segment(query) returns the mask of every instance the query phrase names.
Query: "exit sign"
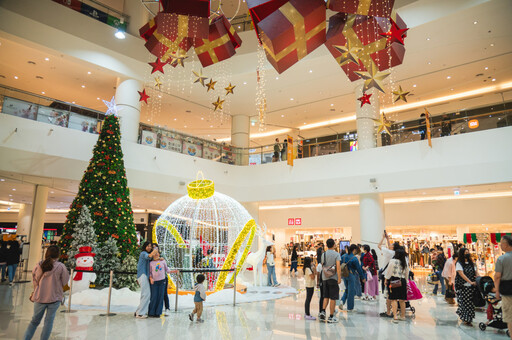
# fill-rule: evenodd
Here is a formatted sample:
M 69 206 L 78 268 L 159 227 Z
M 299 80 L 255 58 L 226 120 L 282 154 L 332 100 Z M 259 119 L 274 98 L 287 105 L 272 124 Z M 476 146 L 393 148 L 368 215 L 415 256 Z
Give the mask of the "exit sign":
M 301 225 L 302 223 L 302 222 L 301 218 L 289 218 L 288 221 L 288 225 Z

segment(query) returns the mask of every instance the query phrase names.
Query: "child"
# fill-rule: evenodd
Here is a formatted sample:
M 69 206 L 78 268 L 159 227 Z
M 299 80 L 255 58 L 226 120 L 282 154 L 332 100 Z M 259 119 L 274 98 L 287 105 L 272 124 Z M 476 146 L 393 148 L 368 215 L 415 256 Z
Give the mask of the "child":
M 196 282 L 197 282 L 194 288 L 195 291 L 194 300 L 195 307 L 193 311 L 189 316 L 190 321 L 194 321 L 194 314 L 197 314 L 197 322 L 203 323 L 204 321 L 201 317 L 203 309 L 203 301 L 205 301 L 206 297 L 206 291 L 204 286 L 203 283 L 205 281 L 205 277 L 203 274 L 199 274 L 196 278 Z
M 158 250 L 155 250 L 154 260 L 150 261 L 150 283 L 151 295 L 149 307 L 148 312 L 148 317 L 160 317 L 163 308 L 165 289 L 166 274 L 171 272 L 169 268 L 168 268 L 165 260 L 162 257 L 161 259 Z
M 306 294 L 305 309 L 305 320 L 316 320 L 316 317 L 311 316 L 310 311 L 310 304 L 314 293 L 315 285 L 315 275 L 312 270 L 311 265 L 311 257 L 305 257 L 304 264 L 303 268 L 304 272 L 305 283 L 307 295 Z
M 214 260 L 212 256 L 213 252 L 212 248 L 207 250 L 207 255 L 206 257 L 202 259 L 202 267 L 208 269 L 214 269 L 215 267 Z M 207 280 L 207 285 L 210 290 L 211 290 L 215 287 L 213 287 L 215 279 L 215 273 L 209 271 L 206 275 Z

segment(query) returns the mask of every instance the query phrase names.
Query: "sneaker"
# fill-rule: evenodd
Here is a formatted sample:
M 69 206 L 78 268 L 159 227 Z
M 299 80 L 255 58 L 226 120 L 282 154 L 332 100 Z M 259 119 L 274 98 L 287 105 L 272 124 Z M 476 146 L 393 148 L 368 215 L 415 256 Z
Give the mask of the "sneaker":
M 309 315 L 305 315 L 305 319 L 308 320 L 315 320 L 317 319 L 313 316 Z
M 319 313 L 319 320 L 321 321 L 325 321 L 326 317 L 326 315 L 324 311 L 323 311 Z
M 146 315 L 136 315 L 136 318 L 139 319 L 145 319 L 149 317 Z
M 278 287 L 282 284 L 278 283 L 274 285 L 274 287 Z
M 404 317 L 398 317 L 398 320 L 402 321 L 406 321 L 406 318 Z
M 9 286 L 13 286 L 14 284 L 15 283 L 11 282 L 10 281 Z
M 202 319 L 198 318 L 197 321 L 198 323 L 202 323 L 205 321 Z
M 379 314 L 381 316 L 379 317 L 384 317 L 391 318 L 392 316 L 393 315 L 389 315 L 385 312 L 383 312 Z
M 189 319 L 190 321 L 194 321 L 194 314 L 192 313 L 189 314 Z
M 351 310 L 347 309 L 346 312 L 351 313 L 356 311 L 353 309 L 349 309 Z
M 330 317 L 332 316 L 330 316 L 327 321 L 329 323 L 337 323 L 338 321 L 338 319 L 334 316 Z

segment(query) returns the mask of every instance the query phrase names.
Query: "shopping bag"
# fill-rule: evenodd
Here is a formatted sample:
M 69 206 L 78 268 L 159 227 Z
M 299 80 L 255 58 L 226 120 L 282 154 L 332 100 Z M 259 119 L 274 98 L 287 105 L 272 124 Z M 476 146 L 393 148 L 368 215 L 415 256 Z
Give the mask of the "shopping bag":
M 410 280 L 412 281 L 408 281 L 407 286 L 407 300 L 409 301 L 422 299 L 423 296 L 422 295 L 415 282 L 415 281 Z
M 366 272 L 366 281 L 370 281 L 374 278 L 373 277 L 370 271 L 368 269 Z

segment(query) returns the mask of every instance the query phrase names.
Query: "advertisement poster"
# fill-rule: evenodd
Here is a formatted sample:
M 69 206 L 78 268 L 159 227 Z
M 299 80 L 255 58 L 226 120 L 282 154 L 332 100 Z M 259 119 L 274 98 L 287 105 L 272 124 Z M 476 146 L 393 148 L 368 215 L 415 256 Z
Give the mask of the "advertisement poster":
M 69 122 L 68 127 L 72 129 L 79 130 L 85 132 L 94 133 L 98 133 L 97 130 L 97 120 L 94 118 L 81 115 L 72 112 L 69 118 Z
M 40 106 L 38 111 L 37 120 L 38 121 L 47 123 L 63 127 L 67 127 L 69 118 L 69 112 L 64 110 L 60 110 L 48 107 Z
M 27 119 L 36 120 L 38 110 L 38 106 L 35 104 L 8 97 L 4 97 L 4 99 L 2 111 L 3 113 Z
M 52 0 L 55 2 L 70 8 L 76 11 L 80 12 L 82 7 L 82 3 L 78 0 Z
M 218 160 L 220 157 L 220 153 L 219 148 L 215 145 L 208 145 L 208 146 L 204 148 L 203 158 L 211 160 Z
M 104 23 L 108 23 L 108 14 L 102 11 L 90 6 L 86 4 L 82 4 L 81 9 L 81 13 L 82 13 Z
M 350 151 L 356 151 L 358 150 L 358 146 L 357 141 L 350 141 Z
M 254 149 L 250 149 L 249 152 L 250 152 L 249 157 L 249 165 L 256 165 L 261 164 L 261 154 L 259 153 L 254 153 L 258 150 Z
M 202 147 L 200 144 L 196 144 L 184 141 L 183 144 L 183 150 L 182 152 L 191 156 L 194 156 L 201 157 L 202 153 Z
M 151 131 L 145 130 L 143 131 L 142 132 L 142 137 L 141 144 L 153 147 L 157 146 L 156 145 L 157 138 L 156 137 L 156 133 Z
M 171 137 L 166 136 L 162 136 L 160 142 L 160 148 L 163 149 L 169 150 L 182 153 L 181 152 L 182 148 L 182 144 L 180 139 L 178 139 Z

